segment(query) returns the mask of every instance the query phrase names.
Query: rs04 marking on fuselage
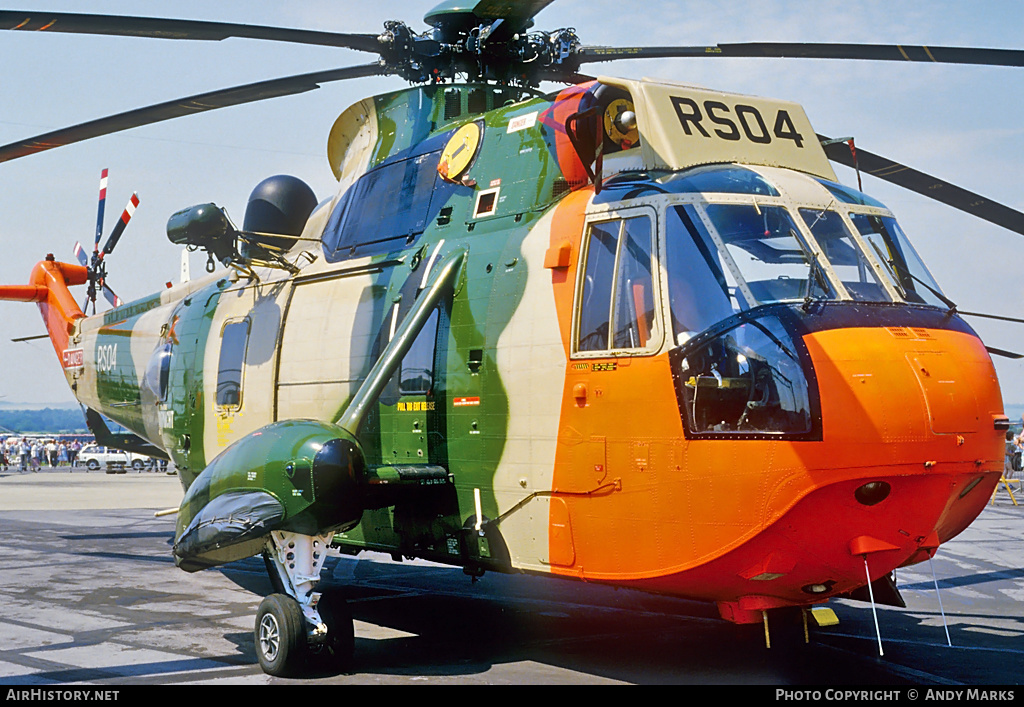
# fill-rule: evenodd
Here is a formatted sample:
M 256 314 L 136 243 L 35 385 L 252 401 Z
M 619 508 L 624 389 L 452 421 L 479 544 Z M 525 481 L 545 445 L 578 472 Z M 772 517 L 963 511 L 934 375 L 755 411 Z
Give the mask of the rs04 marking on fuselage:
M 773 137 L 794 142 L 797 148 L 802 148 L 804 137 L 797 132 L 794 122 L 786 109 L 779 109 L 774 119 L 773 130 L 769 132 L 766 122 L 760 111 L 754 105 L 738 104 L 731 107 L 722 101 L 706 100 L 701 104 L 690 98 L 673 96 L 671 100 L 682 128 L 688 136 L 694 135 L 694 130 L 704 137 L 710 138 L 711 136 L 704 124 L 705 120 L 710 123 L 709 127 L 721 139 L 732 141 L 739 141 L 745 138 L 752 142 L 760 144 L 771 144 Z
M 108 372 L 114 369 L 117 364 L 117 344 L 111 344 L 109 345 L 98 345 L 96 349 L 96 369 L 101 372 Z

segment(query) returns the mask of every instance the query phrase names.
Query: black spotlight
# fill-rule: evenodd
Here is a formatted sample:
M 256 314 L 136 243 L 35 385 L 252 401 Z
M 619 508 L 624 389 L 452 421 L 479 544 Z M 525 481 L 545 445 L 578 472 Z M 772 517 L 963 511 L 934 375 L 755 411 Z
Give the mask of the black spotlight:
M 857 489 L 854 494 L 857 501 L 862 504 L 868 506 L 872 506 L 882 502 L 888 497 L 891 491 L 891 486 L 887 482 L 879 481 L 865 483 Z

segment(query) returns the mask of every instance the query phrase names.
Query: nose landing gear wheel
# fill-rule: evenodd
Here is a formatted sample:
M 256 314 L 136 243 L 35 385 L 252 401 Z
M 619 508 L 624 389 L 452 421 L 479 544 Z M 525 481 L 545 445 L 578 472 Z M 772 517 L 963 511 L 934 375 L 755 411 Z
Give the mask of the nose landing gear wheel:
M 286 677 L 298 674 L 305 663 L 306 635 L 303 614 L 298 602 L 284 594 L 271 594 L 262 601 L 257 612 L 254 631 L 254 640 L 257 656 L 262 669 L 268 674 L 278 677 Z

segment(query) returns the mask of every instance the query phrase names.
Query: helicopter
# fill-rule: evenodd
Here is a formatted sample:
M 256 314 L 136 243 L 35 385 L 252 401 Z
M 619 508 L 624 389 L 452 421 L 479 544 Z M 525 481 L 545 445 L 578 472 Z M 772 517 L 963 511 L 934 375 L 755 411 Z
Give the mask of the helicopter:
M 352 627 L 340 594 L 317 586 L 327 552 L 377 550 L 460 566 L 469 574 L 516 571 L 605 583 L 714 601 L 725 619 L 752 624 L 778 608 L 810 606 L 869 588 L 880 600 L 899 601 L 889 577 L 895 567 L 925 560 L 980 513 L 1000 475 L 1006 418 L 990 354 L 941 290 L 889 209 L 860 190 L 840 184 L 828 159 L 871 165 L 874 154 L 816 134 L 800 105 L 670 82 L 587 76 L 586 63 L 642 55 L 641 48 L 588 48 L 569 30 L 527 31 L 548 3 L 446 2 L 427 13 L 425 34 L 395 20 L 381 33 L 331 39 L 384 58 L 297 82 L 396 74 L 414 85 L 353 103 L 334 123 L 327 146 L 337 194 L 322 202 L 295 177 L 273 177 L 254 189 L 240 229 L 220 206 L 204 202 L 172 213 L 166 229 L 171 242 L 204 251 L 214 272 L 88 318 L 66 286 L 107 284 L 95 264 L 42 260 L 27 286 L 4 286 L 0 298 L 39 302 L 67 380 L 102 437 L 101 413 L 136 433 L 120 443 L 164 454 L 178 465 L 186 494 L 179 511 L 174 555 L 189 572 L 263 553 L 275 590 L 257 611 L 254 640 L 261 666 L 273 675 L 295 674 L 308 662 L 345 659 L 352 651 Z M 2 11 L 0 28 L 158 36 L 225 29 L 202 23 Z M 92 134 L 81 127 L 0 147 L 0 160 L 18 159 Z M 1018 216 L 969 198 L 966 207 L 1015 228 Z M 650 50 L 652 55 L 707 56 L 730 51 L 722 46 Z M 99 132 L 178 112 L 167 106 L 100 126 Z M 288 32 L 235 28 L 237 37 Z M 545 94 L 538 85 L 553 79 L 567 86 Z

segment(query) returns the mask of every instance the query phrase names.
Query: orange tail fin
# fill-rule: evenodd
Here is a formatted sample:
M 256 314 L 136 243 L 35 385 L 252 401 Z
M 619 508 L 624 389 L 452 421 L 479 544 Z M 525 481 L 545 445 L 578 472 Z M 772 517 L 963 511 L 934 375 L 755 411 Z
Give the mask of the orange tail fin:
M 55 261 L 53 255 L 48 255 L 45 261 L 41 261 L 33 268 L 28 285 L 18 285 L 0 286 L 0 300 L 37 302 L 50 338 L 59 360 L 68 344 L 69 334 L 73 329 L 75 322 L 85 316 L 69 290 L 70 286 L 85 284 L 88 280 L 87 267 Z

